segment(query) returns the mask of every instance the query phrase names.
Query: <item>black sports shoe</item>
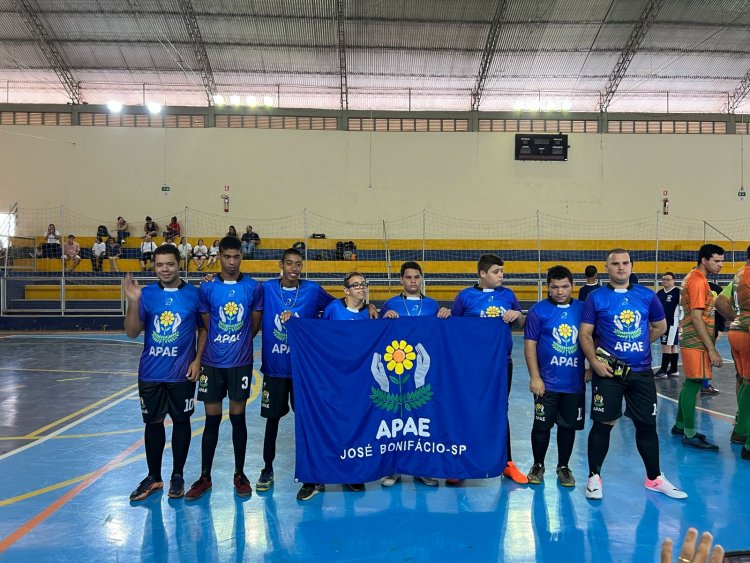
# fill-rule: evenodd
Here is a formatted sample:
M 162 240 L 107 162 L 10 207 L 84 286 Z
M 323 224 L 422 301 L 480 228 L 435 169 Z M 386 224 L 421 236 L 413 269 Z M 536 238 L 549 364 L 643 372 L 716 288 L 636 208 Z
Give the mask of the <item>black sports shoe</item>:
M 680 436 L 680 437 L 684 436 L 684 429 L 677 428 L 676 425 L 671 428 L 671 434 L 675 436 Z M 706 435 L 698 432 L 697 431 L 694 435 L 700 439 L 704 439 L 705 441 Z
M 297 500 L 303 501 L 307 501 L 320 492 L 325 492 L 325 484 L 304 483 L 299 491 L 296 496 Z
M 697 435 L 689 439 L 686 435 L 682 437 L 682 445 L 703 450 L 716 451 L 719 449 L 716 445 L 709 442 L 704 438 L 699 438 Z
M 272 487 L 274 480 L 274 473 L 272 469 L 266 469 L 264 468 L 261 472 L 259 477 L 256 483 L 256 490 L 259 492 L 264 492 L 268 491 Z
M 654 379 L 665 379 L 669 376 L 668 375 L 666 371 L 659 369 L 654 375 Z
M 364 492 L 365 490 L 365 484 L 363 483 L 357 483 L 355 484 L 347 484 L 347 486 L 351 491 L 356 492 Z
M 171 477 L 169 489 L 168 493 L 168 497 L 175 499 L 182 498 L 184 495 L 184 479 L 182 475 L 175 474 Z
M 140 482 L 138 486 L 129 496 L 130 501 L 139 501 L 144 499 L 151 494 L 159 490 L 163 489 L 163 482 L 156 479 L 150 475 L 149 475 Z

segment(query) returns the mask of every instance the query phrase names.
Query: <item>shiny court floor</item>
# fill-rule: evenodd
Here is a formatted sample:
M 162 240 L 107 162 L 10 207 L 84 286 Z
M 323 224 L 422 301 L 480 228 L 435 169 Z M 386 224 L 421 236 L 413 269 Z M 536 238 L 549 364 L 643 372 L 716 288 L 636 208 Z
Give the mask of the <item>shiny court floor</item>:
M 557 486 L 553 470 L 543 486 L 520 486 L 500 478 L 465 482 L 464 486 L 431 488 L 407 478 L 389 490 L 369 482 L 365 493 L 344 492 L 336 485 L 304 504 L 295 500 L 293 420 L 282 421 L 274 490 L 242 501 L 233 495 L 231 435 L 228 422 L 223 425 L 213 473 L 214 490 L 194 504 L 157 494 L 132 505 L 127 496 L 145 474 L 141 422 L 136 391 L 136 371 L 140 345 L 119 335 L 77 335 L 19 335 L 0 337 L 0 526 L 0 561 L 359 561 L 655 561 L 660 543 L 667 535 L 677 539 L 689 525 L 710 530 L 727 549 L 750 548 L 750 464 L 739 459 L 739 446 L 730 446 L 729 437 L 735 406 L 733 364 L 727 364 L 716 377 L 722 395 L 699 399 L 698 427 L 722 445 L 718 454 L 686 450 L 668 433 L 674 419 L 677 381 L 660 382 L 659 427 L 663 471 L 691 495 L 685 502 L 671 499 L 643 489 L 644 470 L 635 449 L 633 426 L 627 421 L 617 425 L 604 469 L 604 500 L 588 502 L 583 493 L 586 477 L 586 431 L 579 433 L 571 464 L 579 485 L 573 490 Z M 514 457 L 524 472 L 531 466 L 530 435 L 532 408 L 520 337 L 515 335 L 515 375 L 510 407 Z M 249 441 L 246 470 L 253 483 L 261 467 L 262 427 L 256 380 L 248 413 Z M 200 437 L 203 421 L 199 407 L 193 419 L 194 438 L 186 470 L 188 483 L 198 476 L 200 462 Z M 556 454 L 554 440 L 547 457 L 547 466 L 554 469 Z M 164 474 L 171 472 L 170 450 L 165 453 Z M 719 349 L 729 359 L 724 340 Z

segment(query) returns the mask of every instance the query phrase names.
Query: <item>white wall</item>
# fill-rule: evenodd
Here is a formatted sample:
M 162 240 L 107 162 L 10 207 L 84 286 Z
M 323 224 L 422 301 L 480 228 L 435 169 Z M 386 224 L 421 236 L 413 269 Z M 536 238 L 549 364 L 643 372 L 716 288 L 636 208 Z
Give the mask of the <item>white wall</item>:
M 400 218 L 427 209 L 439 214 L 465 219 L 483 219 L 530 216 L 538 209 L 546 213 L 581 220 L 623 219 L 651 215 L 660 208 L 662 189 L 669 189 L 672 213 L 683 217 L 735 219 L 747 217 L 750 202 L 738 203 L 737 192 L 740 185 L 740 135 L 571 135 L 568 163 L 516 162 L 513 157 L 514 134 L 484 133 L 363 133 L 233 129 L 150 129 L 83 127 L 1 127 L 0 132 L 0 209 L 6 210 L 16 200 L 21 208 L 46 208 L 62 204 L 86 216 L 113 220 L 119 214 L 138 222 L 147 213 L 158 217 L 188 207 L 221 214 L 223 185 L 230 185 L 232 214 L 258 218 L 295 214 L 306 208 L 326 216 L 357 221 Z M 161 186 L 165 176 L 165 142 L 166 146 L 166 179 L 171 188 L 169 197 L 162 196 Z M 372 191 L 368 190 L 370 141 L 372 157 Z

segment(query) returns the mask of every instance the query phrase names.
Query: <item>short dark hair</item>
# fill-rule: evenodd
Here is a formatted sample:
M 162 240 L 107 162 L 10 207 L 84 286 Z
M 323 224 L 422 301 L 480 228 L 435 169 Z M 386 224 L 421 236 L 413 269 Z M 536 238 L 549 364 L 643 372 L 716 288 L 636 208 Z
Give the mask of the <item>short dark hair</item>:
M 588 278 L 596 276 L 598 272 L 597 268 L 593 265 L 589 265 L 585 268 L 584 273 L 587 278 Z
M 702 259 L 710 260 L 713 255 L 724 255 L 724 249 L 720 246 L 713 244 L 709 243 L 701 246 L 698 252 L 697 265 L 701 265 Z
M 153 219 L 149 216 L 146 216 L 145 220 L 147 221 L 151 221 Z
M 411 269 L 417 270 L 422 276 L 422 268 L 417 262 L 413 261 L 407 261 L 402 264 L 400 270 L 400 276 L 403 277 L 406 270 Z
M 176 246 L 170 245 L 161 245 L 155 250 L 153 255 L 155 260 L 157 255 L 168 254 L 174 256 L 179 265 L 181 261 L 181 257 L 179 251 Z
M 504 266 L 504 261 L 498 256 L 494 254 L 484 254 L 479 257 L 477 264 L 477 271 L 478 273 L 483 271 L 487 272 L 493 266 Z
M 557 280 L 568 279 L 572 286 L 573 282 L 573 276 L 571 271 L 566 267 L 561 265 L 557 265 L 550 268 L 547 273 L 547 284 L 551 283 L 552 280 Z
M 669 271 L 663 273 L 662 277 L 667 275 L 672 277 L 673 279 L 676 278 L 675 274 L 673 272 Z
M 614 254 L 626 254 L 630 255 L 630 253 L 626 250 L 622 248 L 614 248 L 607 252 L 606 259 L 607 262 L 609 258 L 609 257 Z M 632 257 L 631 259 L 631 264 L 632 262 Z
M 241 242 L 238 238 L 231 236 L 225 236 L 220 240 L 219 247 L 219 251 L 228 250 L 241 250 Z
M 287 248 L 283 253 L 281 259 L 282 262 L 286 260 L 287 257 L 291 255 L 295 255 L 300 257 L 300 259 L 304 259 L 303 255 L 302 254 L 298 249 L 294 248 Z
M 365 276 L 361 273 L 356 271 L 355 271 L 348 273 L 344 278 L 344 285 L 345 287 L 349 287 L 349 280 L 354 277 L 357 276 L 363 277 L 364 280 L 366 280 Z

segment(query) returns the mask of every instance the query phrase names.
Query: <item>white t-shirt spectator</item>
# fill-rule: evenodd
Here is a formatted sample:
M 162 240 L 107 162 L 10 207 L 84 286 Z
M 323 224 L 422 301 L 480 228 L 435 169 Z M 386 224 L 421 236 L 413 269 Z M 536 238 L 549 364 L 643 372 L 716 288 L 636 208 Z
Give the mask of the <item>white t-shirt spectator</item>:
M 192 252 L 195 257 L 207 256 L 208 250 L 206 246 L 204 245 L 197 245 L 193 248 Z
M 154 253 L 157 247 L 155 243 L 151 241 L 152 242 L 142 242 L 140 246 L 141 252 L 142 253 Z
M 184 259 L 188 258 L 191 254 L 192 249 L 192 245 L 189 244 L 191 243 L 184 243 L 186 244 L 181 244 L 177 246 L 178 250 L 179 251 L 182 258 Z
M 102 242 L 95 242 L 92 247 L 92 253 L 94 257 L 103 257 L 106 253 L 106 243 Z

